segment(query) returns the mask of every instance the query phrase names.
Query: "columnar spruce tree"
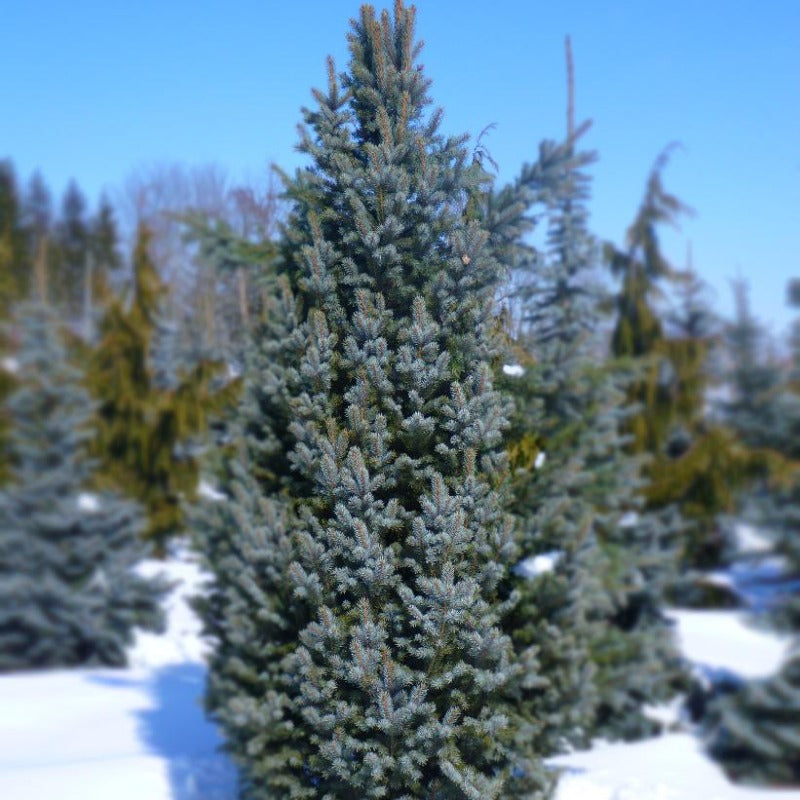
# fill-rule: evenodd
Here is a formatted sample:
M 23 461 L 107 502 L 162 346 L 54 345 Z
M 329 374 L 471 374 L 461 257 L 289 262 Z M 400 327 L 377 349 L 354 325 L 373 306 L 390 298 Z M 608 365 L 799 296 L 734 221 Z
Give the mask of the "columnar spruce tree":
M 515 342 L 517 358 L 525 364 L 524 374 L 505 379 L 518 404 L 509 437 L 516 514 L 522 519 L 520 545 L 527 564 L 546 564 L 545 570 L 518 569 L 521 601 L 505 621 L 520 656 L 532 649 L 539 664 L 518 682 L 515 699 L 526 722 L 526 732 L 540 752 L 551 753 L 586 742 L 594 726 L 597 704 L 591 650 L 600 628 L 602 609 L 611 610 L 599 579 L 601 555 L 596 540 L 597 530 L 588 462 L 604 434 L 597 418 L 598 393 L 604 383 L 591 352 L 591 339 L 597 320 L 599 298 L 591 290 L 591 273 L 596 263 L 596 249 L 588 229 L 588 178 L 582 169 L 594 159 L 591 153 L 576 153 L 574 133 L 570 130 L 567 143 L 542 142 L 537 162 L 524 168 L 517 182 L 480 205 L 489 212 L 495 243 L 502 244 L 499 232 L 509 230 L 520 330 Z M 540 215 L 548 221 L 546 248 L 540 253 L 527 245 L 525 235 Z M 515 206 L 525 211 L 521 218 L 500 211 Z
M 140 507 L 109 493 L 99 497 L 87 493 L 95 466 L 87 454 L 93 408 L 78 371 L 67 362 L 65 349 L 58 336 L 53 314 L 42 304 L 21 308 L 18 384 L 7 403 L 13 425 L 8 448 L 11 478 L 0 494 L 0 670 L 84 664 L 123 665 L 134 625 L 158 629 L 162 621 L 159 603 L 164 588 L 160 581 L 145 580 L 131 571 L 144 552 L 139 535 L 145 521 Z
M 349 37 L 350 69 L 338 79 L 331 62 L 327 91 L 315 91 L 317 107 L 306 112 L 301 147 L 311 162 L 287 183 L 294 204 L 283 247 L 283 287 L 255 343 L 241 412 L 242 452 L 229 462 L 226 484 L 229 501 L 213 505 L 198 535 L 215 577 L 204 605 L 206 624 L 219 644 L 211 660 L 208 701 L 243 772 L 243 795 L 252 798 L 460 798 L 537 797 L 541 769 L 534 759 L 514 752 L 516 718 L 503 710 L 502 692 L 517 671 L 511 643 L 499 625 L 515 597 L 504 593 L 505 578 L 516 556 L 512 522 L 503 509 L 505 403 L 493 387 L 489 363 L 495 356 L 493 306 L 500 268 L 488 249 L 486 232 L 463 212 L 468 193 L 487 176 L 467 156 L 463 138 L 446 138 L 438 132 L 440 113 L 428 113 L 428 81 L 417 61 L 413 10 L 397 2 L 393 17 L 364 5 Z

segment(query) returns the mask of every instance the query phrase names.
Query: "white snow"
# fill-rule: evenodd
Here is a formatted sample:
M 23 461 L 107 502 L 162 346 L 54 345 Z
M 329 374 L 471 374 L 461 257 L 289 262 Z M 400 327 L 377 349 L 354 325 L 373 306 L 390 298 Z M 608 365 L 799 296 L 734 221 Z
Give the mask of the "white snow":
M 722 589 L 728 589 L 732 594 L 737 595 L 738 593 L 736 581 L 728 572 L 720 571 L 712 571 L 698 575 L 697 580 L 699 584 L 718 587 Z
M 517 364 L 511 365 L 507 364 L 503 366 L 503 370 L 504 374 L 509 376 L 516 377 L 521 377 L 524 373 L 524 369 L 521 365 Z
M 187 598 L 202 591 L 203 575 L 188 548 L 179 546 L 166 562 L 146 561 L 139 569 L 145 574 L 164 572 L 176 585 L 165 603 L 169 621 L 165 635 L 138 634 L 130 651 L 129 669 L 82 669 L 0 675 L 0 799 L 5 800 L 185 800 L 234 800 L 236 775 L 227 757 L 218 750 L 222 740 L 201 709 L 207 647 Z M 800 800 L 800 792 L 747 788 L 730 784 L 719 767 L 704 754 L 701 741 L 694 734 L 679 730 L 637 744 L 596 742 L 591 750 L 565 755 L 549 760 L 562 774 L 554 800 Z M 786 639 L 749 627 L 743 613 L 727 611 L 679 611 L 669 612 L 677 624 L 679 640 L 686 655 L 701 667 L 727 669 L 745 677 L 769 674 L 777 668 L 786 651 Z M 682 727 L 679 700 L 669 705 L 647 709 L 647 714 L 666 723 L 670 731 Z M 533 575 L 552 570 L 561 554 L 555 551 L 526 559 Z
M 19 362 L 15 357 L 11 356 L 7 356 L 0 359 L 0 367 L 7 372 L 12 374 L 16 374 L 19 370 Z
M 680 725 L 683 715 L 683 706 L 685 698 L 679 694 L 669 702 L 658 705 L 650 705 L 644 706 L 643 711 L 644 715 L 649 718 L 660 723 L 665 730 L 670 730 L 674 729 Z
M 738 549 L 741 554 L 767 554 L 773 550 L 773 543 L 765 533 L 760 531 L 752 525 L 742 522 L 737 522 L 734 526 L 734 534 Z
M 164 634 L 136 631 L 133 644 L 129 652 L 129 663 L 131 667 L 154 669 L 173 664 L 189 663 L 202 664 L 208 651 L 208 643 L 201 638 L 202 627 L 200 621 L 190 605 L 190 598 L 200 594 L 205 577 L 198 567 L 196 558 L 186 546 L 179 547 L 168 563 L 148 559 L 139 566 L 138 571 L 149 578 L 162 573 L 176 585 L 164 602 L 168 628 Z
M 626 511 L 620 518 L 618 522 L 619 527 L 624 528 L 631 528 L 638 524 L 639 520 L 639 514 L 635 511 Z
M 545 573 L 552 572 L 559 560 L 563 555 L 561 551 L 551 551 L 534 556 L 530 556 L 522 560 L 515 566 L 514 571 L 523 577 L 532 578 Z
M 534 469 L 540 469 L 544 465 L 546 458 L 546 453 L 543 451 L 539 451 L 534 461 Z
M 689 660 L 701 666 L 728 670 L 744 678 L 759 678 L 775 673 L 786 658 L 791 638 L 771 631 L 757 629 L 748 624 L 748 614 L 735 611 L 716 611 L 676 609 L 669 611 L 668 616 L 677 622 L 678 639 L 682 651 Z
M 553 758 L 550 763 L 565 769 L 553 800 L 800 800 L 800 791 L 780 791 L 750 788 L 731 784 L 719 767 L 706 756 L 697 737 L 687 733 L 673 733 L 635 743 L 617 743 L 597 742 L 590 750 Z
M 80 669 L 19 673 L 0 676 L 0 797 L 4 800 L 183 800 L 232 800 L 235 796 L 236 773 L 227 758 L 217 751 L 222 742 L 216 728 L 204 717 L 201 702 L 206 676 L 202 658 L 207 646 L 200 640 L 200 624 L 187 602 L 189 596 L 197 593 L 203 578 L 193 557 L 183 547 L 166 563 L 148 560 L 139 569 L 148 575 L 163 572 L 177 584 L 167 599 L 168 626 L 165 635 L 138 634 L 130 653 L 129 669 Z
M 201 479 L 198 484 L 197 489 L 197 494 L 206 499 L 214 501 L 222 501 L 227 499 L 226 495 L 219 491 L 204 479 Z
M 78 495 L 77 500 L 77 505 L 80 510 L 92 513 L 97 512 L 100 508 L 99 498 L 94 494 L 83 492 Z

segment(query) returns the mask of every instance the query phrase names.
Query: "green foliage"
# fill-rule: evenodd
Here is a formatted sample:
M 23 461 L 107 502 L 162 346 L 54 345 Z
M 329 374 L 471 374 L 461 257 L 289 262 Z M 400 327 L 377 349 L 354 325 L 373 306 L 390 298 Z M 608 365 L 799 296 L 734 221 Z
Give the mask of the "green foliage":
M 8 320 L 15 303 L 26 296 L 30 279 L 30 264 L 27 258 L 24 228 L 22 224 L 19 193 L 15 174 L 10 161 L 0 161 L 0 319 Z
M 748 499 L 758 525 L 773 537 L 775 554 L 784 566 L 782 578 L 786 583 L 766 617 L 775 626 L 794 635 L 788 659 L 776 675 L 745 683 L 740 690 L 718 700 L 712 705 L 707 721 L 709 749 L 735 780 L 771 785 L 800 785 L 800 593 L 797 588 L 800 580 L 800 463 L 789 460 L 800 454 L 800 395 L 791 366 L 782 374 L 757 355 L 762 332 L 746 308 L 746 292 L 741 284 L 737 288 L 738 316 L 730 331 L 730 340 L 741 360 L 734 368 L 734 394 L 727 408 L 733 422 L 751 442 L 775 447 L 766 470 L 772 482 L 761 482 Z
M 736 780 L 769 785 L 800 785 L 800 644 L 800 593 L 796 590 L 800 577 L 800 477 L 795 475 L 793 485 L 776 491 L 761 500 L 762 513 L 758 521 L 775 536 L 775 553 L 783 559 L 787 590 L 780 594 L 776 606 L 770 610 L 769 618 L 778 627 L 793 634 L 794 640 L 789 657 L 776 675 L 748 682 L 734 694 L 720 698 L 712 705 L 706 721 L 709 749 L 712 755 L 721 761 L 729 775 Z
M 517 311 L 521 326 L 513 358 L 526 369 L 523 376 L 506 381 L 518 404 L 508 436 L 508 450 L 514 473 L 515 512 L 523 519 L 522 550 L 525 555 L 557 555 L 554 570 L 520 581 L 521 602 L 507 619 L 508 628 L 521 654 L 530 646 L 540 666 L 528 671 L 529 685 L 516 697 L 526 716 L 527 734 L 540 752 L 553 752 L 572 744 L 586 744 L 591 735 L 633 738 L 653 732 L 658 727 L 643 715 L 643 705 L 668 698 L 680 680 L 681 666 L 674 639 L 661 609 L 665 579 L 673 573 L 668 536 L 658 517 L 632 514 L 643 505 L 640 460 L 626 452 L 622 426 L 627 414 L 624 389 L 632 382 L 617 363 L 598 365 L 606 300 L 593 275 L 599 256 L 588 226 L 589 181 L 584 171 L 595 156 L 575 151 L 575 141 L 584 127 L 563 144 L 542 143 L 538 161 L 525 167 L 516 183 L 476 204 L 485 213 L 497 252 L 514 265 Z M 541 216 L 548 222 L 545 251 L 536 253 L 523 238 Z
M 713 713 L 715 724 L 709 751 L 724 764 L 732 779 L 774 787 L 782 785 L 800 785 L 800 654 L 794 653 L 776 676 L 748 683 L 742 690 L 722 703 Z
M 632 451 L 660 454 L 675 420 L 674 383 L 672 376 L 676 368 L 668 354 L 662 351 L 665 341 L 663 326 L 654 303 L 663 295 L 663 280 L 673 281 L 682 276 L 661 255 L 657 227 L 664 223 L 675 224 L 678 215 L 688 211 L 688 207 L 664 189 L 660 176 L 669 156 L 669 148 L 657 160 L 649 176 L 644 197 L 634 221 L 627 232 L 625 251 L 606 245 L 605 258 L 613 275 L 621 279 L 620 291 L 616 299 L 616 321 L 611 344 L 613 355 L 619 358 L 642 359 L 642 375 L 630 388 L 630 400 L 641 407 L 629 422 L 633 438 Z M 687 367 L 694 366 L 699 359 L 690 351 L 684 361 Z M 697 396 L 687 400 L 694 407 L 698 401 Z
M 87 279 L 89 264 L 89 227 L 86 198 L 73 180 L 69 185 L 62 200 L 61 211 L 55 231 L 54 241 L 55 245 L 54 271 L 51 289 L 54 297 L 68 319 L 73 320 L 79 318 L 83 307 L 85 283 Z
M 586 464 L 592 441 L 597 386 L 591 385 L 589 348 L 594 316 L 589 275 L 594 265 L 595 249 L 587 228 L 588 179 L 581 170 L 593 160 L 592 154 L 575 154 L 573 139 L 564 144 L 542 143 L 537 163 L 525 166 L 514 184 L 476 203 L 476 212 L 485 216 L 498 257 L 514 265 L 513 282 L 518 288 L 514 301 L 522 328 L 509 355 L 524 371 L 521 376 L 505 378 L 503 383 L 517 400 L 506 442 L 512 468 L 514 512 L 522 521 L 520 548 L 526 558 L 514 586 L 521 599 L 504 624 L 527 671 L 509 696 L 525 718 L 525 734 L 535 752 L 549 755 L 574 745 L 586 744 L 593 728 L 598 701 L 590 650 L 599 630 L 605 597 L 596 576 L 599 557 L 593 508 L 588 499 Z M 524 241 L 543 211 L 548 223 L 546 252 L 538 254 Z M 553 569 L 530 576 L 523 567 L 537 557 L 553 561 Z
M 10 420 L 5 402 L 15 386 L 15 378 L 11 360 L 15 345 L 13 318 L 15 309 L 29 290 L 30 268 L 25 246 L 25 232 L 22 220 L 19 195 L 15 173 L 10 162 L 3 159 L 0 163 L 0 450 L 4 457 L 0 459 L 0 486 L 8 479 L 10 460 L 7 455 Z
M 767 456 L 744 445 L 726 429 L 705 419 L 706 395 L 710 385 L 710 358 L 718 338 L 714 319 L 702 296 L 704 287 L 692 270 L 681 272 L 670 266 L 661 254 L 656 228 L 663 223 L 676 224 L 677 216 L 689 209 L 665 190 L 660 177 L 669 151 L 665 151 L 654 166 L 640 210 L 628 233 L 625 253 L 608 247 L 606 257 L 612 272 L 623 279 L 617 302 L 617 319 L 611 345 L 615 356 L 637 359 L 640 371 L 630 390 L 629 399 L 639 409 L 629 421 L 633 452 L 647 455 L 645 498 L 649 509 L 660 512 L 674 505 L 680 510 L 681 522 L 675 531 L 682 570 L 717 567 L 730 548 L 718 518 L 735 510 L 739 490 L 764 472 Z M 657 301 L 665 297 L 666 283 L 679 293 L 681 302 L 677 310 L 665 321 L 659 316 Z
M 123 665 L 126 645 L 130 644 L 134 625 L 158 629 L 162 622 L 159 602 L 165 588 L 161 582 L 135 576 L 131 569 L 143 554 L 139 535 L 144 521 L 139 507 L 112 494 L 86 499 L 95 465 L 87 457 L 92 409 L 90 398 L 81 385 L 81 375 L 67 363 L 65 349 L 56 332 L 56 321 L 44 305 L 24 306 L 20 311 L 19 385 L 7 401 L 13 425 L 8 451 L 11 468 L 10 482 L 0 492 L 0 670 L 85 664 Z
M 130 492 L 147 510 L 149 522 L 145 535 L 160 553 L 168 537 L 182 530 L 182 502 L 194 499 L 198 477 L 197 457 L 185 447 L 207 430 L 209 418 L 234 400 L 238 388 L 235 382 L 219 390 L 213 383 L 220 365 L 201 360 L 189 372 L 177 374 L 175 382 L 168 387 L 158 386 L 150 360 L 151 345 L 165 289 L 148 254 L 149 233 L 143 228 L 139 231 L 133 260 L 134 284 L 129 306 L 122 298 L 111 298 L 99 326 L 99 341 L 89 354 L 88 383 L 98 402 L 97 431 L 92 450 L 105 466 L 98 483 Z
M 776 399 L 779 393 L 781 381 L 780 369 L 773 359 L 769 357 L 766 333 L 750 311 L 747 285 L 740 281 L 733 286 L 736 309 L 736 317 L 726 330 L 726 346 L 731 367 L 728 376 L 731 392 L 730 400 L 721 404 L 721 412 L 726 422 L 746 444 L 756 448 L 768 448 L 783 452 L 787 443 L 782 434 Z
M 487 176 L 468 162 L 462 139 L 438 134 L 439 113 L 427 113 L 429 82 L 416 62 L 419 46 L 413 41 L 414 11 L 397 2 L 393 19 L 364 5 L 350 35 L 350 69 L 338 78 L 331 63 L 327 91 L 315 91 L 316 109 L 306 111 L 301 147 L 312 163 L 286 183 L 293 208 L 282 245 L 280 289 L 254 338 L 239 422 L 241 445 L 222 475 L 229 501 L 210 507 L 198 537 L 215 580 L 203 605 L 206 626 L 218 643 L 210 665 L 208 704 L 243 772 L 242 793 L 249 798 L 305 797 L 470 798 L 541 797 L 550 779 L 522 735 L 521 721 L 504 696 L 523 668 L 500 624 L 517 597 L 508 588 L 508 573 L 516 558 L 513 525 L 504 511 L 506 463 L 501 440 L 507 407 L 492 385 L 490 363 L 498 357 L 493 316 L 500 271 L 480 224 L 463 216 L 464 201 Z

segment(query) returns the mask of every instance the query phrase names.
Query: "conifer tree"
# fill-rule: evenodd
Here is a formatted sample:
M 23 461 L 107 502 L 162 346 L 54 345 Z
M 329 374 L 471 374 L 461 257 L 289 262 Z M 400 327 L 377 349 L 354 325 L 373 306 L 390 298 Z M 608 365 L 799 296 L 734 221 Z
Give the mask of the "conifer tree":
M 85 664 L 123 665 L 134 625 L 158 629 L 162 622 L 159 601 L 165 587 L 159 580 L 145 580 L 131 571 L 144 552 L 139 536 L 144 520 L 140 507 L 111 493 L 98 497 L 88 493 L 95 464 L 88 457 L 92 405 L 77 370 L 67 363 L 65 349 L 58 337 L 52 313 L 40 303 L 20 309 L 19 385 L 7 401 L 13 425 L 8 451 L 12 477 L 0 493 L 0 670 Z
M 0 313 L 3 319 L 8 319 L 14 302 L 25 296 L 30 286 L 29 263 L 27 252 L 24 228 L 21 213 L 21 205 L 18 185 L 12 164 L 8 160 L 0 161 Z
M 643 504 L 640 460 L 627 453 L 621 425 L 628 414 L 625 390 L 630 384 L 629 371 L 614 363 L 602 364 L 605 297 L 593 272 L 600 258 L 588 227 L 588 177 L 584 171 L 595 155 L 575 150 L 576 141 L 589 124 L 576 129 L 568 113 L 568 136 L 564 144 L 542 143 L 537 161 L 525 167 L 516 183 L 495 194 L 489 192 L 475 205 L 483 214 L 498 253 L 514 265 L 514 288 L 522 332 L 516 342 L 517 360 L 526 367 L 523 375 L 507 381 L 518 405 L 508 440 L 515 481 L 516 512 L 523 518 L 522 550 L 530 562 L 555 566 L 520 583 L 521 602 L 507 619 L 516 645 L 536 650 L 539 665 L 529 685 L 516 698 L 526 715 L 527 734 L 544 753 L 587 742 L 590 735 L 633 738 L 653 732 L 658 726 L 644 715 L 643 706 L 669 697 L 682 671 L 676 648 L 660 609 L 667 570 L 661 550 L 663 533 L 657 520 L 638 512 Z M 536 218 L 548 220 L 547 249 L 536 253 L 525 240 Z
M 617 357 L 642 360 L 642 375 L 630 389 L 631 400 L 641 406 L 630 425 L 634 451 L 660 454 L 668 437 L 675 419 L 671 378 L 674 368 L 668 358 L 660 352 L 665 338 L 664 328 L 655 303 L 666 295 L 664 281 L 676 281 L 683 277 L 662 255 L 658 235 L 658 226 L 665 223 L 674 224 L 680 214 L 688 212 L 688 207 L 664 189 L 661 175 L 669 154 L 668 148 L 657 160 L 649 176 L 645 196 L 634 221 L 627 232 L 626 250 L 620 250 L 608 244 L 606 248 L 606 259 L 612 273 L 621 279 L 621 287 L 616 299 L 616 322 L 612 336 L 612 354 Z
M 103 196 L 96 214 L 89 220 L 86 259 L 86 272 L 83 288 L 83 318 L 84 338 L 90 342 L 94 336 L 94 319 L 97 307 L 102 305 L 108 298 L 115 277 L 122 265 L 122 260 L 118 248 L 118 235 L 113 209 L 107 198 Z
M 177 379 L 168 386 L 158 385 L 150 358 L 151 346 L 165 289 L 148 254 L 149 233 L 145 227 L 139 230 L 133 261 L 134 283 L 129 307 L 121 296 L 110 299 L 99 327 L 99 341 L 89 355 L 88 383 L 98 402 L 98 425 L 92 449 L 105 466 L 100 480 L 102 484 L 130 492 L 147 509 L 149 522 L 145 535 L 160 554 L 168 537 L 182 530 L 182 503 L 195 497 L 198 472 L 196 455 L 181 447 L 207 429 L 209 416 L 219 410 L 235 396 L 235 386 L 216 391 L 211 383 L 219 368 L 207 360 L 196 363 L 191 371 L 177 373 Z
M 55 295 L 67 318 L 73 321 L 79 319 L 83 306 L 89 266 L 89 235 L 86 199 L 76 183 L 71 181 L 63 197 L 60 216 L 56 229 L 55 286 Z
M 780 385 L 780 372 L 777 365 L 769 356 L 767 335 L 763 327 L 753 315 L 749 306 L 748 289 L 746 282 L 738 281 L 733 284 L 736 313 L 733 322 L 726 327 L 725 338 L 728 359 L 730 366 L 728 381 L 731 395 L 729 400 L 720 404 L 720 411 L 725 421 L 747 445 L 758 448 L 766 447 L 781 451 L 786 442 L 784 438 L 778 436 L 780 428 L 775 401 Z
M 499 271 L 481 227 L 462 213 L 470 192 L 487 175 L 468 161 L 463 139 L 439 135 L 440 113 L 428 114 L 428 81 L 416 61 L 420 46 L 413 41 L 414 10 L 397 2 L 393 19 L 364 5 L 350 35 L 350 70 L 338 79 L 330 62 L 327 91 L 315 91 L 316 109 L 307 111 L 301 147 L 312 163 L 287 182 L 294 205 L 283 244 L 283 288 L 255 344 L 240 421 L 246 451 L 228 464 L 227 503 L 216 505 L 201 537 L 215 580 L 205 606 L 207 627 L 219 643 L 210 665 L 209 706 L 226 733 L 230 750 L 243 769 L 243 794 L 248 797 L 534 798 L 546 778 L 532 753 L 516 750 L 517 721 L 504 704 L 503 692 L 519 668 L 500 622 L 515 596 L 504 593 L 505 579 L 516 554 L 512 524 L 503 510 L 505 404 L 492 385 L 489 363 L 497 354 L 492 316 Z
M 29 253 L 35 253 L 38 240 L 51 233 L 53 220 L 52 197 L 49 189 L 39 172 L 35 172 L 30 179 L 23 199 L 22 210 L 22 218 L 25 229 L 29 237 Z
M 525 368 L 522 375 L 503 379 L 518 403 L 507 438 L 514 478 L 515 513 L 522 519 L 521 552 L 526 558 L 518 570 L 517 589 L 522 599 L 504 622 L 521 660 L 531 662 L 510 696 L 525 718 L 525 735 L 538 753 L 550 754 L 587 741 L 594 726 L 598 700 L 590 652 L 601 627 L 602 609 L 611 610 L 597 575 L 601 558 L 597 547 L 595 510 L 588 489 L 587 463 L 602 434 L 595 438 L 597 393 L 602 382 L 590 351 L 598 311 L 591 274 L 596 262 L 596 249 L 587 225 L 588 178 L 583 171 L 595 155 L 575 151 L 575 142 L 589 124 L 576 132 L 570 115 L 566 143 L 542 142 L 537 161 L 524 167 L 518 180 L 497 193 L 490 191 L 474 204 L 474 211 L 483 217 L 498 258 L 514 265 L 512 282 L 520 328 L 511 355 Z M 526 243 L 529 234 L 540 216 L 548 220 L 546 249 L 540 253 Z M 527 565 L 545 565 L 531 576 Z
M 712 382 L 712 357 L 716 357 L 719 340 L 717 323 L 703 295 L 706 288 L 690 267 L 675 288 L 680 303 L 666 318 L 664 337 L 657 346 L 658 355 L 663 359 L 659 379 L 668 389 L 671 398 L 662 404 L 662 415 L 671 418 L 659 451 L 653 453 L 648 472 L 650 482 L 646 494 L 650 508 L 662 508 L 678 502 L 684 522 L 680 546 L 681 571 L 713 568 L 724 562 L 732 552 L 732 545 L 724 519 L 736 510 L 740 491 L 764 471 L 766 463 L 765 455 L 737 440 L 735 433 L 706 413 L 707 395 Z
M 706 720 L 710 752 L 721 761 L 733 779 L 773 786 L 783 784 L 800 785 L 800 593 L 797 588 L 800 577 L 800 469 L 795 461 L 794 467 L 766 492 L 763 487 L 754 495 L 758 522 L 772 535 L 776 554 L 784 566 L 784 576 L 788 590 L 778 594 L 777 604 L 769 610 L 768 619 L 779 628 L 793 635 L 788 658 L 776 675 L 747 682 L 739 691 L 719 699 L 713 704 Z M 733 404 L 749 435 L 770 441 L 781 441 L 783 454 L 800 454 L 800 393 L 789 372 L 788 380 L 773 402 L 765 402 L 763 397 L 735 397 Z M 738 386 L 753 384 L 762 388 L 772 384 L 773 377 L 765 372 L 754 358 L 755 375 L 749 376 L 737 367 Z M 750 342 L 755 329 L 749 316 L 743 318 L 741 307 L 737 326 L 739 335 L 746 333 L 739 341 Z M 761 419 L 756 412 L 757 407 L 767 411 Z
M 628 497 L 611 509 L 599 537 L 606 562 L 604 580 L 614 604 L 609 626 L 595 653 L 601 702 L 599 729 L 608 735 L 633 738 L 650 733 L 658 727 L 643 714 L 643 705 L 668 699 L 684 682 L 683 666 L 670 624 L 663 612 L 667 588 L 673 585 L 677 577 L 679 536 L 686 531 L 676 496 L 661 504 L 650 503 L 649 492 L 653 484 L 652 470 L 676 424 L 675 396 L 664 376 L 673 375 L 671 362 L 665 353 L 665 332 L 654 302 L 663 295 L 662 281 L 681 277 L 660 253 L 658 226 L 688 209 L 676 198 L 664 190 L 661 175 L 669 150 L 657 160 L 648 180 L 645 196 L 627 236 L 627 248 L 621 251 L 607 244 L 605 257 L 613 273 L 621 277 L 622 285 L 616 300 L 616 319 L 611 341 L 611 352 L 621 378 L 628 401 L 607 407 L 626 436 L 630 459 L 619 459 L 603 480 L 615 487 L 629 487 Z
M 622 277 L 622 287 L 617 300 L 617 321 L 612 340 L 613 352 L 619 357 L 638 359 L 640 376 L 631 388 L 630 399 L 640 408 L 631 420 L 632 450 L 647 456 L 645 497 L 649 509 L 655 512 L 672 508 L 677 527 L 671 531 L 681 571 L 717 567 L 731 549 L 719 516 L 734 512 L 738 490 L 765 469 L 765 456 L 742 445 L 730 431 L 708 418 L 705 413 L 711 352 L 716 338 L 711 314 L 702 298 L 702 287 L 692 270 L 678 271 L 669 264 L 660 252 L 658 225 L 676 222 L 677 215 L 688 209 L 664 188 L 660 178 L 669 150 L 656 161 L 639 214 L 628 233 L 628 251 L 608 249 L 607 258 L 613 272 Z M 678 309 L 663 321 L 658 312 L 658 301 L 665 298 L 669 287 L 682 296 Z M 688 583 L 671 587 L 679 597 L 685 593 Z
M 5 456 L 10 422 L 4 401 L 12 391 L 15 381 L 10 359 L 14 348 L 13 317 L 15 306 L 25 295 L 29 287 L 29 262 L 26 257 L 24 229 L 22 222 L 16 175 L 10 162 L 4 159 L 0 164 L 0 453 Z M 4 457 L 0 459 L 0 485 L 8 478 L 8 458 Z
M 592 160 L 592 154 L 575 153 L 572 140 L 562 147 L 559 180 L 543 198 L 549 223 L 545 253 L 532 252 L 516 266 L 522 334 L 518 341 L 526 353 L 526 374 L 510 383 L 519 402 L 512 448 L 518 515 L 523 518 L 522 553 L 530 559 L 543 559 L 553 567 L 533 576 L 525 576 L 518 588 L 523 599 L 509 619 L 514 642 L 535 647 L 539 664 L 536 683 L 519 697 L 540 752 L 557 752 L 569 745 L 586 744 L 593 727 L 598 704 L 591 653 L 606 598 L 597 577 L 600 558 L 594 509 L 588 495 L 588 464 L 594 428 L 597 385 L 589 349 L 597 310 L 590 286 L 595 254 L 584 203 L 588 194 L 588 177 L 580 170 Z M 548 141 L 540 149 L 540 166 L 557 161 L 557 147 Z

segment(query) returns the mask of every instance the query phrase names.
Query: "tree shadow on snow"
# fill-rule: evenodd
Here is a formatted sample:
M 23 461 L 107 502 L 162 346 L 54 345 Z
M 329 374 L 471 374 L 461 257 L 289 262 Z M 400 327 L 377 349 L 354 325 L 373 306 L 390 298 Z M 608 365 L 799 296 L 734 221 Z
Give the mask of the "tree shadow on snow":
M 222 740 L 215 726 L 205 715 L 202 705 L 206 669 L 202 664 L 189 662 L 165 666 L 157 670 L 145 681 L 132 681 L 122 678 L 97 678 L 101 682 L 115 681 L 114 685 L 125 683 L 143 685 L 155 702 L 154 707 L 136 712 L 141 737 L 150 752 L 163 758 L 168 766 L 172 800 L 233 800 L 236 796 L 236 770 L 226 755 L 220 751 Z

